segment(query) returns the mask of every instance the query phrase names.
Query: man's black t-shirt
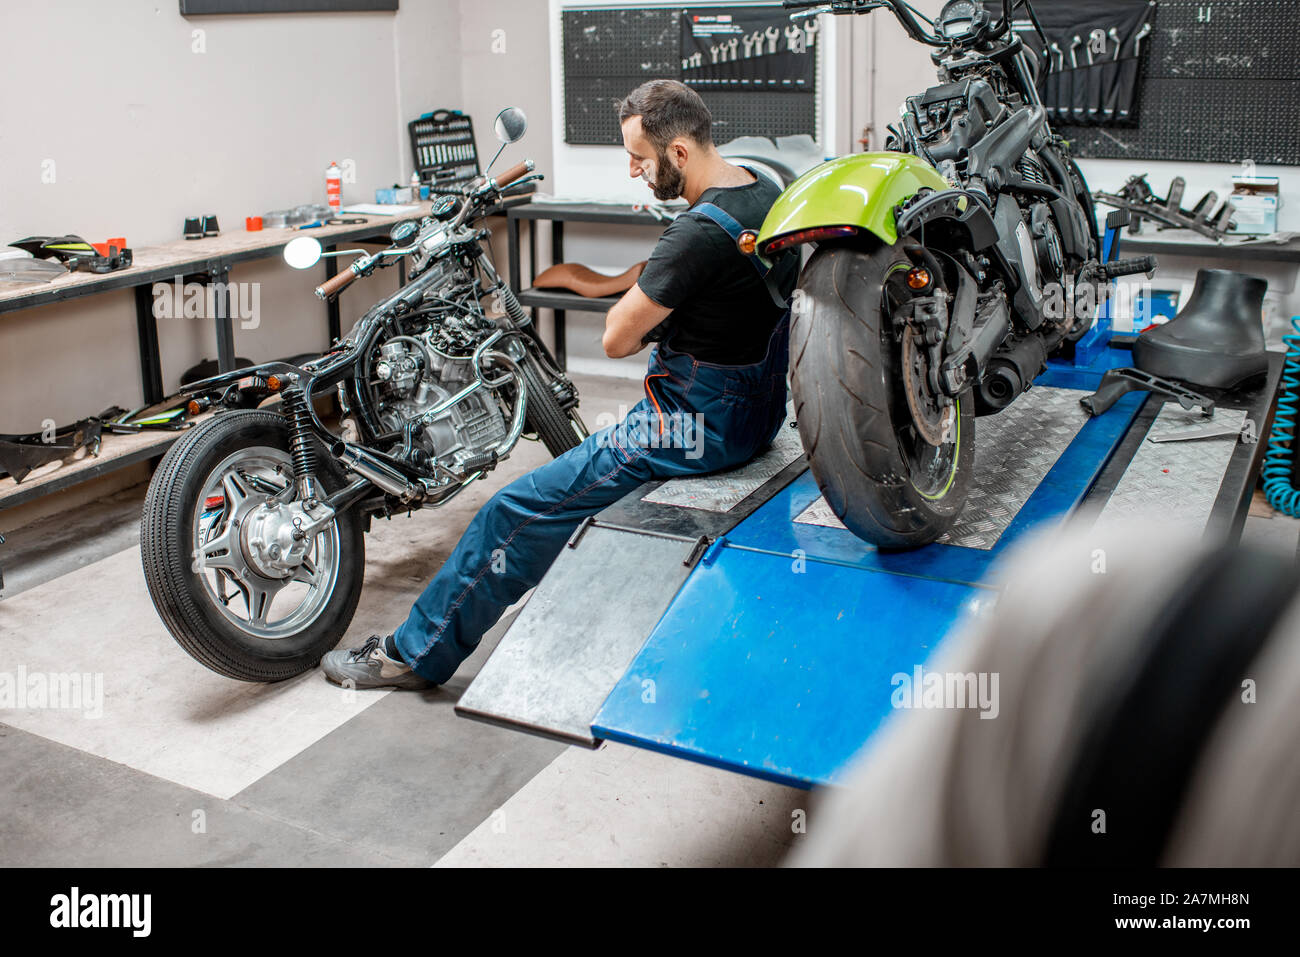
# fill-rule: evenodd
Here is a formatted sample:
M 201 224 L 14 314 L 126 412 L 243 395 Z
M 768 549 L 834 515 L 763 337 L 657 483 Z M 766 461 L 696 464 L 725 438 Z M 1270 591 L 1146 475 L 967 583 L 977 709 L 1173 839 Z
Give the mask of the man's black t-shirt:
M 740 252 L 726 231 L 702 215 L 682 213 L 670 224 L 655 247 L 637 283 L 645 294 L 658 305 L 674 310 L 667 320 L 669 331 L 665 341 L 670 348 L 690 354 L 699 361 L 725 365 L 745 365 L 763 360 L 771 333 L 781 315 L 752 262 Z M 747 185 L 707 189 L 694 204 L 712 203 L 730 214 L 744 227 L 758 230 L 781 190 L 765 176 L 756 174 L 756 181 Z M 788 297 L 795 287 L 799 265 L 797 256 L 784 256 L 776 263 L 771 274 L 782 294 Z

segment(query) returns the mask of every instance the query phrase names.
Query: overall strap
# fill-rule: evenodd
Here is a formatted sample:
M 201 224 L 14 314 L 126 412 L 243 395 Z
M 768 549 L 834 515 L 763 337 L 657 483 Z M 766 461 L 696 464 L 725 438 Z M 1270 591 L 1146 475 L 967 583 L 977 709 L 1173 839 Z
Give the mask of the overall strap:
M 724 210 L 712 203 L 703 203 L 691 208 L 688 212 L 697 213 L 721 227 L 730 237 L 734 243 L 738 240 L 744 228 L 737 220 Z M 771 267 L 755 254 L 743 254 L 754 266 L 761 278 L 765 278 Z
M 724 210 L 712 203 L 703 203 L 691 208 L 687 212 L 696 213 L 720 227 L 728 234 L 734 244 L 745 229 L 737 220 Z M 770 276 L 771 265 L 763 260 L 756 254 L 743 254 L 737 247 L 737 252 L 746 257 L 753 265 L 768 291 L 773 303 L 783 311 L 789 309 L 789 301 L 781 293 Z

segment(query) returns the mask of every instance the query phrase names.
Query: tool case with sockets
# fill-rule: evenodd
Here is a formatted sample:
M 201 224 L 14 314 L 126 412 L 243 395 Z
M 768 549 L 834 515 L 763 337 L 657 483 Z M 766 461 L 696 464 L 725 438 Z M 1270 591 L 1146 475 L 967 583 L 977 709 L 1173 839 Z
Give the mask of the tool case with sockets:
M 1044 78 L 1040 72 L 1040 92 L 1050 121 L 1058 125 L 1087 126 L 1118 126 L 1136 122 L 1134 108 L 1140 76 L 1140 65 L 1144 48 L 1149 45 L 1155 4 L 1149 0 L 1075 0 L 1069 3 L 1037 3 L 1034 8 L 1048 42 L 1051 69 Z M 1046 66 L 1042 41 L 1029 18 L 1021 12 L 1012 24 L 1018 36 L 1038 57 L 1039 66 Z M 1000 16 L 1002 0 L 984 0 L 991 15 Z
M 471 117 L 458 111 L 445 109 L 439 109 L 424 114 L 409 124 L 409 128 L 415 168 L 422 183 L 429 184 L 433 192 L 458 192 L 461 187 L 479 175 L 480 170 Z

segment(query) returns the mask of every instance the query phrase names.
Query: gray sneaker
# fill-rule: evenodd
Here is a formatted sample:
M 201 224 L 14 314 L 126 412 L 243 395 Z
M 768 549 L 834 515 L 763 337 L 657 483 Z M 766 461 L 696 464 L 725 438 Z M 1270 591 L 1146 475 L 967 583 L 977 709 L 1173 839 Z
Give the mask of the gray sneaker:
M 434 683 L 417 674 L 402 660 L 389 655 L 384 648 L 384 638 L 373 634 L 361 647 L 350 650 L 335 650 L 328 653 L 321 659 L 321 667 L 327 678 L 339 684 L 358 689 L 389 687 L 411 690 L 422 690 L 432 687 Z

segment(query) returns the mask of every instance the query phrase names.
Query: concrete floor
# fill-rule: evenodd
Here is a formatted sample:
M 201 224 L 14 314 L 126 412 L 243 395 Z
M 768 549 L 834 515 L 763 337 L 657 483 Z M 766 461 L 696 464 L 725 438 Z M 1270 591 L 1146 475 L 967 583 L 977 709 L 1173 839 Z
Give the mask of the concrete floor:
M 0 601 L 0 663 L 32 673 L 74 670 L 103 676 L 102 715 L 46 709 L 0 711 L 0 865 L 543 865 L 769 865 L 781 860 L 793 840 L 792 813 L 808 805 L 808 793 L 616 744 L 590 751 L 455 717 L 452 707 L 514 617 L 508 612 L 450 684 L 428 693 L 343 692 L 314 672 L 274 686 L 241 684 L 210 673 L 187 656 L 166 633 L 147 596 L 139 563 L 138 524 L 143 485 L 6 533 L 4 601 Z M 367 540 L 366 585 L 346 646 L 397 624 L 483 502 L 504 482 L 548 460 L 538 443 L 523 443 L 495 475 L 441 509 L 376 523 Z M 642 397 L 640 381 L 578 376 L 584 416 L 591 428 L 609 423 Z
M 797 839 L 790 822 L 808 811 L 811 794 L 634 748 L 608 744 L 592 752 L 456 717 L 452 708 L 514 616 L 508 612 L 452 682 L 431 692 L 342 692 L 315 672 L 273 686 L 241 684 L 210 673 L 187 656 L 167 634 L 148 599 L 139 565 L 138 516 L 144 489 L 138 486 L 6 534 L 4 600 L 0 602 L 0 670 L 75 671 L 103 676 L 102 716 L 44 709 L 0 711 L 0 866 L 191 865 L 523 865 L 758 866 L 779 863 Z M 366 585 L 346 645 L 395 626 L 486 498 L 503 483 L 547 460 L 544 448 L 525 442 L 496 475 L 443 508 L 376 524 L 367 541 Z M 640 381 L 576 376 L 589 426 L 605 425 L 642 396 Z M 1257 498 L 1243 539 L 1295 555 L 1300 521 L 1278 516 Z

